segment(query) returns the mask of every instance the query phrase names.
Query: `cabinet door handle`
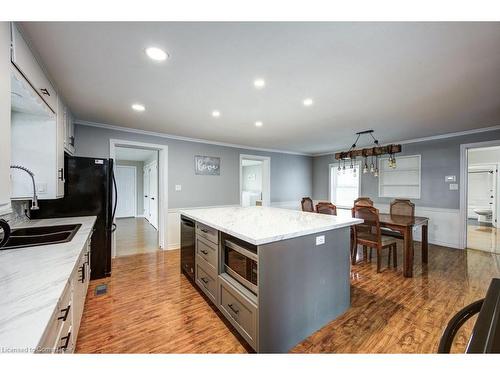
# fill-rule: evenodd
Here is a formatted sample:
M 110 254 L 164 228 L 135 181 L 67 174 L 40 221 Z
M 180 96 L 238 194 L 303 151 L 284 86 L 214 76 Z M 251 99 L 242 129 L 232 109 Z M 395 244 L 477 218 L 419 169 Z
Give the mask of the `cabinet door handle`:
M 202 227 L 201 231 L 204 233 L 208 233 L 208 230 L 207 229 L 203 229 Z
M 43 88 L 42 88 L 39 90 L 43 93 L 42 94 L 49 96 L 50 96 L 50 94 L 48 90 L 49 89 Z
M 74 136 L 71 136 L 69 137 L 70 141 L 70 145 L 74 147 L 75 143 L 74 144 L 75 139 Z
M 235 314 L 239 314 L 239 309 L 235 309 L 233 306 L 233 304 L 228 304 L 228 306 Z
M 66 321 L 67 318 L 70 310 L 71 305 L 69 305 L 66 308 L 62 309 L 61 308 L 61 313 L 65 313 L 63 314 L 65 315 L 58 317 L 58 320 L 62 320 L 63 322 Z
M 149 196 L 147 195 L 143 196 L 147 198 Z
M 153 200 L 156 198 L 152 197 L 150 198 Z
M 57 349 L 61 350 L 66 350 L 68 347 L 70 341 L 71 333 L 72 332 L 68 332 L 67 336 L 62 337 L 61 340 L 62 342 L 64 339 L 64 344 Z
M 208 279 L 204 277 L 199 278 L 206 284 L 208 284 Z
M 205 250 L 201 250 L 201 251 L 204 255 L 208 255 L 208 252 Z
M 62 168 L 61 167 L 58 171 L 59 177 L 58 175 L 59 180 L 64 181 L 64 169 Z

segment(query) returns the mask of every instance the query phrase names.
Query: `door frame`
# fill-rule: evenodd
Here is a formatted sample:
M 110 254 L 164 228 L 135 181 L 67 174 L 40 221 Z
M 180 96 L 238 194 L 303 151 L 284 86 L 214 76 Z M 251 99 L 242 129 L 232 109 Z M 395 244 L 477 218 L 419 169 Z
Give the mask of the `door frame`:
M 467 211 L 468 207 L 467 201 L 468 191 L 468 155 L 467 151 L 470 149 L 490 147 L 500 146 L 500 140 L 496 140 L 492 141 L 488 141 L 472 143 L 462 144 L 460 146 L 460 176 L 459 189 L 460 197 L 459 212 L 460 222 L 459 231 L 460 229 L 459 243 L 460 249 L 466 249 L 467 245 L 467 221 L 468 215 Z M 497 213 L 498 211 L 498 205 L 497 207 Z
M 134 184 L 133 188 L 134 192 L 134 198 L 133 202 L 134 212 L 133 218 L 137 216 L 137 169 L 135 166 L 117 165 L 115 167 L 115 170 L 119 168 L 124 169 L 129 169 L 133 170 L 134 174 Z M 125 216 L 128 217 L 130 216 Z
M 159 180 L 159 176 L 158 159 L 156 159 L 144 164 L 144 171 L 154 165 L 156 166 L 156 174 L 157 184 L 158 186 Z M 156 210 L 156 223 L 152 223 L 148 218 L 148 223 L 153 226 L 156 230 L 158 230 L 159 222 L 159 200 L 155 200 Z M 158 198 L 159 195 L 159 188 L 157 185 L 156 194 Z M 150 181 L 148 181 L 148 190 L 151 190 L 150 189 Z M 151 205 L 148 206 L 151 207 Z M 149 191 L 148 192 L 149 195 Z
M 116 154 L 116 147 L 124 146 L 125 147 L 133 147 L 153 150 L 158 151 L 158 177 L 159 181 L 158 202 L 158 243 L 160 248 L 164 250 L 168 249 L 168 240 L 167 236 L 168 232 L 168 146 L 166 145 L 117 139 L 109 139 L 110 149 L 109 153 L 111 159 L 115 160 Z M 112 240 L 112 258 L 116 257 L 116 236 L 113 231 Z
M 251 160 L 262 161 L 262 206 L 271 206 L 271 183 L 270 179 L 271 161 L 271 157 L 258 155 L 240 154 L 239 161 L 239 196 L 240 206 L 242 206 L 242 201 L 243 173 L 242 162 L 244 159 Z

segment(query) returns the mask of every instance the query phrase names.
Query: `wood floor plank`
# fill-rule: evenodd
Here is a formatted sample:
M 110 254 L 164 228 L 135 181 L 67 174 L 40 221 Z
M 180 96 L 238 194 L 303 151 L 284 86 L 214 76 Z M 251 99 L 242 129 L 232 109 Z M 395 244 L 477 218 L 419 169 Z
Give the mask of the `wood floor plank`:
M 419 244 L 415 243 L 414 278 L 403 278 L 401 264 L 396 271 L 390 267 L 377 275 L 375 263 L 360 262 L 351 268 L 351 307 L 347 312 L 297 345 L 292 351 L 297 353 L 435 353 L 441 334 L 450 317 L 465 305 L 483 297 L 492 277 L 500 277 L 500 255 L 472 250 L 463 251 L 430 245 L 428 265 L 421 265 Z M 93 281 L 90 286 L 77 345 L 78 353 L 247 353 L 250 349 L 217 311 L 179 271 L 180 254 L 177 250 L 142 254 L 118 258 L 113 261 L 113 275 L 107 279 Z M 453 352 L 463 352 L 473 325 L 472 320 L 461 329 L 453 347 Z M 103 296 L 94 296 L 94 287 L 103 282 L 108 284 L 108 293 Z M 402 260 L 402 247 L 399 243 L 399 256 Z

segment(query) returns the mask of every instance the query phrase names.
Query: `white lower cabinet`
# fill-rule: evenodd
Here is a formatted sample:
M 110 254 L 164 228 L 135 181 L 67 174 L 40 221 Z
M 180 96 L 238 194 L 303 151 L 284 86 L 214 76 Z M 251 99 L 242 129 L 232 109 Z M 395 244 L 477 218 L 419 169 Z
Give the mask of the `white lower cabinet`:
M 89 238 L 73 272 L 58 303 L 57 307 L 52 316 L 37 349 L 37 353 L 73 353 L 75 349 L 87 291 L 90 278 L 90 238 Z
M 6 214 L 11 212 L 10 196 L 10 185 L 8 182 L 10 178 L 10 143 L 11 89 L 10 79 L 4 79 L 10 75 L 10 26 L 8 22 L 0 22 L 0 78 L 0 108 L 0 197 L 0 215 Z

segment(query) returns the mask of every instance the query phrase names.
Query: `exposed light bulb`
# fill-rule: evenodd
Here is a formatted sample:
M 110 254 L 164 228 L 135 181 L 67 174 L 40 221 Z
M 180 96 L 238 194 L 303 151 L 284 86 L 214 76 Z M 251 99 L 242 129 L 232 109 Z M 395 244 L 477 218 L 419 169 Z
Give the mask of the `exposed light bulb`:
M 373 173 L 374 173 L 375 168 L 373 162 L 372 162 L 370 166 L 370 172 Z
M 378 177 L 379 173 L 378 168 L 376 168 L 373 175 L 375 176 L 373 177 Z
M 396 167 L 396 160 L 394 156 L 393 155 L 392 164 L 392 168 L 395 169 Z

